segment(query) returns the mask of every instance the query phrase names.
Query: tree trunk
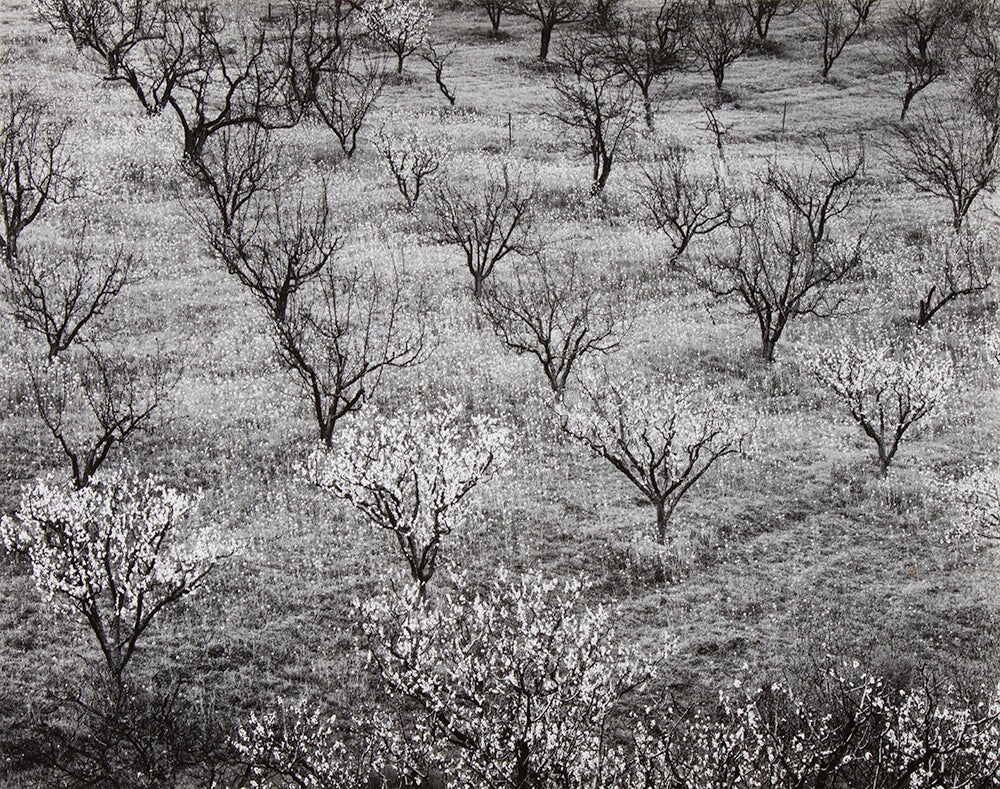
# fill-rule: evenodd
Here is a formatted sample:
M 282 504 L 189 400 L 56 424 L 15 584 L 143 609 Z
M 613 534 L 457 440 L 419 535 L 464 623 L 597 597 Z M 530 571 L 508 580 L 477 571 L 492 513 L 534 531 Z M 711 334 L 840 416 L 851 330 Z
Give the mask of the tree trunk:
M 550 46 L 554 25 L 547 23 L 543 23 L 541 31 L 541 35 L 539 57 L 539 61 L 546 61 Z
M 653 107 L 648 88 L 642 90 L 642 99 L 645 121 L 648 130 L 652 131 L 654 128 L 654 123 L 655 121 Z
M 666 501 L 656 502 L 657 536 L 657 542 L 661 545 L 665 545 L 666 528 L 669 517 L 669 513 L 666 508 Z

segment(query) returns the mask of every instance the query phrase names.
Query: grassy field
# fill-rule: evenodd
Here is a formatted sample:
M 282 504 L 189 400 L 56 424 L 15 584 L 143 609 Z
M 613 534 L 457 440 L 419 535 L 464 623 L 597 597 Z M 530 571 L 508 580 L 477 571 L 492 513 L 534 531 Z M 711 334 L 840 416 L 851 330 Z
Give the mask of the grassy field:
M 869 441 L 800 363 L 808 348 L 833 342 L 845 331 L 863 336 L 912 331 L 912 305 L 875 271 L 847 282 L 848 307 L 841 317 L 793 321 L 772 366 L 759 361 L 755 327 L 730 304 L 710 300 L 683 274 L 666 266 L 666 241 L 637 219 L 631 203 L 640 163 L 622 156 L 601 198 L 588 198 L 589 169 L 578 143 L 545 114 L 551 98 L 548 76 L 534 59 L 537 33 L 524 19 L 504 18 L 502 40 L 490 40 L 485 14 L 440 8 L 432 38 L 457 47 L 445 75 L 458 97 L 448 108 L 423 62 L 407 61 L 407 78 L 387 87 L 354 159 L 342 161 L 332 134 L 309 122 L 279 136 L 332 186 L 333 211 L 346 244 L 337 259 L 399 263 L 432 307 L 432 353 L 420 367 L 390 373 L 372 409 L 419 408 L 448 393 L 506 421 L 518 435 L 512 467 L 475 491 L 469 529 L 448 539 L 444 565 L 485 579 L 499 565 L 552 577 L 581 575 L 592 582 L 587 600 L 620 606 L 621 631 L 649 650 L 675 644 L 652 695 L 710 699 L 742 671 L 761 682 L 802 672 L 814 660 L 847 657 L 905 684 L 924 672 L 970 686 L 993 686 L 999 676 L 997 556 L 993 543 L 947 540 L 959 516 L 944 484 L 993 459 L 1000 434 L 997 370 L 980 341 L 995 330 L 995 291 L 957 304 L 929 331 L 959 371 L 952 401 L 921 436 L 904 445 L 886 480 L 874 474 Z M 88 189 L 67 211 L 85 212 L 108 239 L 127 238 L 143 254 L 145 277 L 125 291 L 101 331 L 123 347 L 170 352 L 184 366 L 181 379 L 154 426 L 115 453 L 181 490 L 203 492 L 197 522 L 220 529 L 236 548 L 198 592 L 165 614 L 143 639 L 136 670 L 151 683 L 174 677 L 230 732 L 249 714 L 284 698 L 319 697 L 344 710 L 370 691 L 358 654 L 350 601 L 379 592 L 392 557 L 389 537 L 304 481 L 299 467 L 315 444 L 315 427 L 293 380 L 275 364 L 265 318 L 204 245 L 187 217 L 198 192 L 179 168 L 179 135 L 170 118 L 144 117 L 123 87 L 101 81 L 93 62 L 37 18 L 29 2 L 5 0 L 0 13 L 4 81 L 36 90 L 52 114 L 69 120 L 68 145 Z M 432 242 L 420 212 L 405 212 L 369 137 L 384 122 L 389 129 L 416 128 L 447 140 L 449 179 L 472 181 L 485 158 L 509 155 L 530 163 L 542 184 L 542 232 L 562 248 L 578 250 L 590 272 L 625 276 L 639 301 L 635 324 L 609 362 L 618 370 L 701 377 L 734 391 L 756 424 L 746 457 L 722 462 L 685 498 L 674 517 L 667 580 L 657 580 L 649 551 L 653 511 L 613 469 L 561 435 L 535 361 L 507 353 L 477 318 L 460 252 Z M 771 159 L 806 162 L 821 132 L 835 142 L 866 141 L 865 208 L 851 221 L 868 222 L 879 240 L 949 218 L 943 201 L 916 194 L 891 167 L 882 143 L 898 115 L 901 79 L 880 42 L 863 36 L 850 44 L 827 82 L 820 80 L 816 37 L 805 15 L 777 21 L 769 53 L 742 57 L 727 74 L 729 97 L 716 112 L 729 129 L 726 154 L 731 170 L 754 171 Z M 0 562 L 0 730 L 9 786 L 46 785 L 51 778 L 15 756 L 30 722 L 60 693 L 83 682 L 100 657 L 80 627 L 47 613 L 25 560 L 11 555 Z M 66 464 L 27 399 L 22 359 L 26 340 L 3 315 L 2 495 L 5 513 L 15 509 L 23 488 L 40 475 L 66 475 Z M 658 112 L 655 139 L 677 141 L 709 163 L 715 150 L 698 100 L 714 96 L 707 73 L 678 75 Z M 650 141 L 636 126 L 635 151 Z M 514 145 L 507 154 L 508 112 Z

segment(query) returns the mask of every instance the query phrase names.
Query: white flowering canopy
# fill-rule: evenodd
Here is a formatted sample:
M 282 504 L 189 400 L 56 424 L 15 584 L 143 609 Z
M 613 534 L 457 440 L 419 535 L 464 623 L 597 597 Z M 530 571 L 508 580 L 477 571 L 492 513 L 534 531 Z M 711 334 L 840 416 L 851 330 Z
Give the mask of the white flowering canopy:
M 39 481 L 24 494 L 18 513 L 0 521 L 0 537 L 8 550 L 24 552 L 30 561 L 35 585 L 56 611 L 83 619 L 95 635 L 114 677 L 120 677 L 140 635 L 162 609 L 193 590 L 216 563 L 224 547 L 204 534 L 189 543 L 176 540 L 178 527 L 189 515 L 197 500 L 145 478 L 128 466 L 97 474 L 88 487 L 77 489 L 55 483 L 50 477 Z

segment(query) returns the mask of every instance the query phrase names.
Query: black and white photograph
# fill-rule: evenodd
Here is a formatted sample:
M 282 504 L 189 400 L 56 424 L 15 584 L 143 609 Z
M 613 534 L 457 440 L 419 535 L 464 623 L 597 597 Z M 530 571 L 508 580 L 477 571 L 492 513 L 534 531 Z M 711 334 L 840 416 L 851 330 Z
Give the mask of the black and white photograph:
M 0 789 L 1000 789 L 1000 0 L 0 0 Z

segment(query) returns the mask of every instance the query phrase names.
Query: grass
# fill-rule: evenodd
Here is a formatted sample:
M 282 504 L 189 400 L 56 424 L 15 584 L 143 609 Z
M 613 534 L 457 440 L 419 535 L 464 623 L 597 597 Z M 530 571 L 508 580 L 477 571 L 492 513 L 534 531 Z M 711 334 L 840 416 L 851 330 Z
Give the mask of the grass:
M 963 365 L 954 406 L 938 428 L 904 446 L 888 483 L 874 479 L 868 442 L 797 365 L 804 345 L 832 340 L 846 323 L 805 320 L 790 327 L 773 368 L 760 365 L 750 323 L 724 305 L 709 303 L 682 276 L 658 264 L 666 246 L 623 212 L 638 163 L 620 162 L 596 218 L 575 199 L 587 190 L 587 166 L 576 144 L 542 116 L 550 96 L 543 71 L 532 66 L 536 34 L 525 21 L 505 19 L 502 42 L 485 36 L 485 19 L 465 11 L 440 11 L 436 35 L 459 46 L 448 67 L 459 105 L 450 111 L 420 61 L 407 62 L 414 79 L 390 86 L 370 127 L 412 125 L 444 135 L 453 150 L 476 158 L 505 150 L 510 112 L 515 156 L 535 165 L 546 193 L 545 232 L 569 248 L 600 250 L 599 263 L 633 274 L 646 301 L 618 357 L 655 375 L 679 370 L 735 389 L 758 423 L 749 458 L 719 464 L 677 509 L 669 582 L 656 580 L 642 535 L 653 527 L 652 511 L 609 467 L 561 437 L 540 396 L 542 378 L 531 360 L 509 356 L 474 319 L 461 254 L 430 242 L 419 219 L 400 210 L 392 184 L 365 139 L 355 160 L 341 162 L 332 136 L 308 125 L 283 136 L 330 181 L 346 245 L 341 257 L 399 258 L 435 304 L 434 351 L 422 367 L 390 376 L 381 404 L 400 408 L 447 391 L 508 418 L 521 435 L 515 468 L 475 494 L 476 518 L 445 547 L 445 564 L 483 578 L 499 564 L 552 576 L 582 574 L 594 581 L 590 599 L 621 606 L 621 631 L 652 649 L 674 641 L 662 688 L 685 699 L 712 695 L 746 664 L 760 678 L 794 672 L 826 654 L 857 658 L 873 671 L 904 677 L 921 670 L 986 685 L 997 679 L 996 553 L 943 542 L 954 514 L 938 481 L 991 456 L 1000 435 L 996 371 L 976 350 L 974 337 L 995 319 L 993 295 L 954 311 L 954 328 L 940 334 Z M 369 692 L 355 649 L 350 600 L 378 592 L 392 550 L 388 539 L 303 482 L 296 469 L 313 445 L 313 426 L 292 381 L 274 367 L 265 324 L 240 286 L 204 250 L 186 219 L 184 204 L 196 198 L 176 163 L 180 143 L 171 121 L 141 117 L 122 88 L 102 83 L 91 63 L 34 17 L 29 3 L 10 2 L 0 13 L 6 72 L 13 84 L 31 83 L 72 124 L 68 140 L 93 192 L 86 200 L 112 231 L 136 243 L 148 264 L 147 276 L 127 292 L 107 327 L 121 345 L 147 350 L 160 346 L 183 359 L 184 374 L 158 426 L 117 453 L 183 490 L 203 490 L 200 521 L 223 528 L 238 547 L 201 592 L 173 609 L 150 631 L 138 659 L 142 677 L 175 670 L 231 723 L 281 697 L 318 696 L 343 707 Z M 745 58 L 726 77 L 735 100 L 718 110 L 730 130 L 727 154 L 736 167 L 759 167 L 771 154 L 802 159 L 820 131 L 838 140 L 881 137 L 898 112 L 899 74 L 887 71 L 877 41 L 852 42 L 824 84 L 804 17 L 775 23 L 779 55 Z M 97 656 L 80 629 L 48 615 L 21 559 L 0 562 L 0 729 L 17 727 L 46 692 L 74 681 Z M 18 336 L 4 328 L 3 501 L 10 512 L 26 482 L 46 473 L 65 474 L 65 464 L 24 400 Z M 869 147 L 874 223 L 916 224 L 945 212 L 940 202 L 912 194 L 875 146 Z M 657 132 L 710 154 L 698 98 L 711 95 L 707 74 L 683 74 L 668 89 Z M 846 321 L 877 333 L 905 313 L 864 310 L 863 283 L 851 283 L 860 312 Z M 6 785 L 46 780 L 15 766 Z

